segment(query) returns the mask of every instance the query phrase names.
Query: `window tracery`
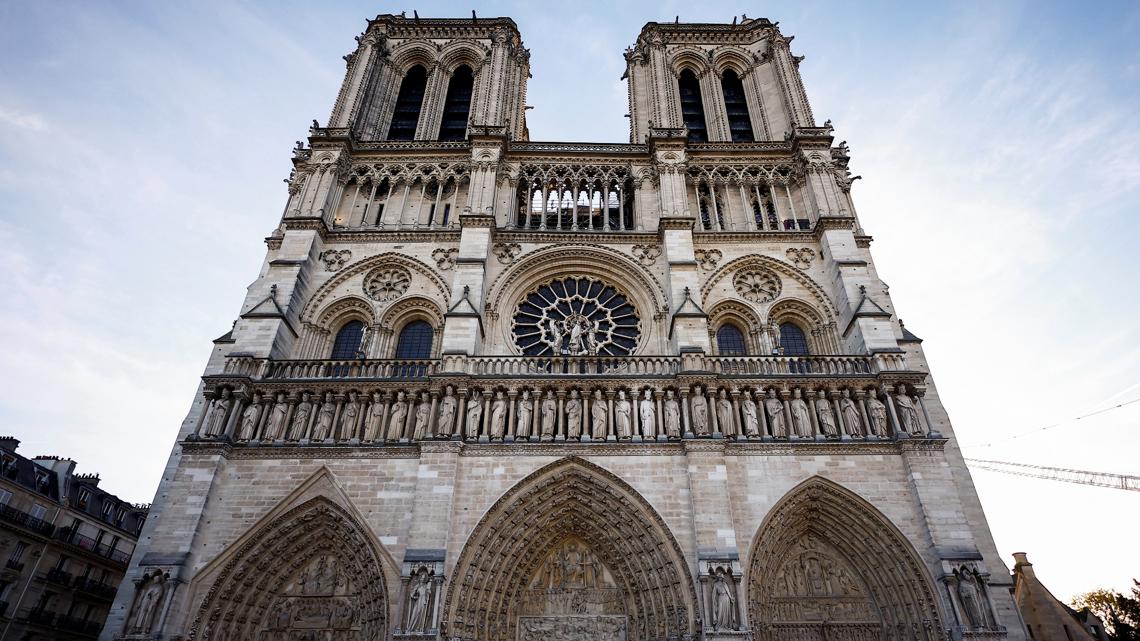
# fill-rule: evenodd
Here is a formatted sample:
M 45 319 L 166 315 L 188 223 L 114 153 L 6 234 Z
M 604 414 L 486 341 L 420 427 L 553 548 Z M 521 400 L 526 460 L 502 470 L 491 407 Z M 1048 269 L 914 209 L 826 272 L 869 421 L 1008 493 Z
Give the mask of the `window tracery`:
M 633 182 L 631 169 L 627 166 L 558 165 L 524 165 L 519 171 L 517 203 L 518 214 L 512 224 L 523 229 L 583 231 L 634 230 Z
M 525 355 L 534 356 L 570 355 L 575 356 L 595 355 L 610 356 L 622 356 L 632 354 L 640 339 L 640 321 L 637 311 L 629 298 L 617 288 L 596 278 L 584 277 L 563 277 L 542 284 L 528 293 L 518 305 L 512 323 L 515 344 Z
M 733 69 L 726 69 L 721 79 L 721 86 L 732 142 L 751 142 L 755 139 L 748 109 L 746 97 L 741 79 Z

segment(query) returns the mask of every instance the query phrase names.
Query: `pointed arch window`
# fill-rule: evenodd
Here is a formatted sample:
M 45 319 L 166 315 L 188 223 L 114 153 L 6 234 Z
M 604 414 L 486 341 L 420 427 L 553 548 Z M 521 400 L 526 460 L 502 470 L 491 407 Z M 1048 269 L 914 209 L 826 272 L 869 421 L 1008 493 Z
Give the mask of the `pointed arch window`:
M 423 320 L 416 320 L 409 323 L 401 330 L 398 338 L 395 357 L 399 359 L 426 359 L 431 358 L 433 337 L 434 332 L 430 324 Z
M 746 98 L 741 80 L 734 70 L 729 69 L 724 72 L 721 81 L 721 86 L 729 124 L 732 142 L 754 142 L 754 134 L 749 116 Z
M 742 333 L 738 327 L 730 323 L 726 323 L 719 328 L 716 335 L 718 354 L 726 356 L 738 356 L 747 355 L 747 350 L 744 338 Z
M 337 333 L 330 359 L 336 360 L 345 360 L 358 358 L 365 327 L 364 323 L 358 320 L 353 320 L 343 325 Z
M 426 69 L 421 65 L 416 65 L 408 70 L 402 81 L 396 102 L 388 135 L 388 140 L 409 141 L 414 139 L 426 87 L 427 76 Z
M 780 345 L 785 356 L 803 356 L 810 355 L 810 351 L 808 345 L 805 334 L 799 326 L 791 322 L 784 322 L 779 325 L 780 337 Z
M 680 75 L 678 85 L 681 103 L 683 121 L 689 131 L 688 140 L 692 142 L 708 142 L 707 129 L 699 81 L 693 71 L 686 68 Z
M 473 71 L 468 65 L 460 65 L 452 74 L 447 91 L 439 134 L 439 140 L 446 141 L 465 140 L 473 88 Z

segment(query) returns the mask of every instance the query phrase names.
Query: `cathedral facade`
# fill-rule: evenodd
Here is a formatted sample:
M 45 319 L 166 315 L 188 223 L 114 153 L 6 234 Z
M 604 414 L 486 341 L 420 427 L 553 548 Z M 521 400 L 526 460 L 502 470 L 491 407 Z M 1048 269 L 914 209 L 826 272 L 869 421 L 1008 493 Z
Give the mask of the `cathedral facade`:
M 294 152 L 286 206 L 232 330 L 218 339 L 174 448 L 129 571 L 101 638 L 233 641 L 360 641 L 444 639 L 469 641 L 754 639 L 776 641 L 1026 639 L 986 520 L 916 337 L 900 324 L 851 197 L 848 149 L 814 118 L 787 35 L 766 19 L 721 24 L 647 23 L 626 52 L 630 126 L 629 144 L 531 142 L 525 120 L 529 54 L 512 19 L 426 19 L 382 14 L 359 37 L 326 127 L 316 122 Z

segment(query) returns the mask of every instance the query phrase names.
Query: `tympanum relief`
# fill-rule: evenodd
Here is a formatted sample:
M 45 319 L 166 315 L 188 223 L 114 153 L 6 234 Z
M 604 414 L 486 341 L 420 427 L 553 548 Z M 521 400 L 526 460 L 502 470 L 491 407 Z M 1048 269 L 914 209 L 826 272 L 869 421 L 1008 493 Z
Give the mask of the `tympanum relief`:
M 519 608 L 519 641 L 568 641 L 578 639 L 596 639 L 600 641 L 625 641 L 627 633 L 626 609 L 622 595 L 610 572 L 584 541 L 575 537 L 569 537 L 556 546 L 539 566 L 522 598 Z
M 265 622 L 257 637 L 258 641 L 355 641 L 362 638 L 357 603 L 360 597 L 352 583 L 342 571 L 337 556 L 323 555 L 317 557 L 298 573 L 275 602 L 271 605 Z
M 877 630 L 881 625 L 875 604 L 857 574 L 837 551 L 812 536 L 807 536 L 793 547 L 775 574 L 772 600 L 762 606 L 763 621 L 772 629 L 781 631 L 771 638 L 799 638 L 795 634 L 808 634 L 825 626 L 834 631 L 836 639 L 863 638 L 860 634 Z

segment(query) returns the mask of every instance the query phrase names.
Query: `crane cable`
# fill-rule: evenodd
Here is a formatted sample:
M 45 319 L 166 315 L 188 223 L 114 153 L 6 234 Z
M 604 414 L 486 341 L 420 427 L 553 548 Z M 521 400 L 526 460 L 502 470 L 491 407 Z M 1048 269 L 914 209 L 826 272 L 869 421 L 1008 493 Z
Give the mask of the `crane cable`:
M 1071 469 L 983 459 L 963 458 L 972 468 L 1026 477 L 1133 491 L 1140 491 L 1140 476 Z

